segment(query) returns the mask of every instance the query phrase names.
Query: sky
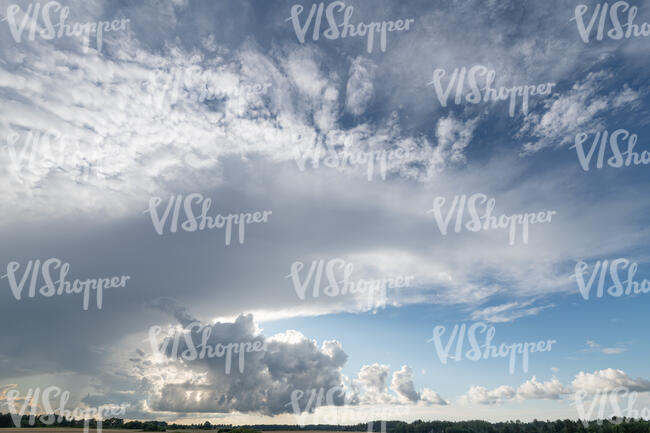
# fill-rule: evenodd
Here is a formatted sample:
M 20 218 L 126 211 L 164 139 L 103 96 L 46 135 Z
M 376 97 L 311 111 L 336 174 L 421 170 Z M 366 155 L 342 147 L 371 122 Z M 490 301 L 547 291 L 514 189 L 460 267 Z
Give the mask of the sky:
M 650 412 L 650 348 L 647 337 L 650 282 L 648 173 L 650 8 L 643 2 L 481 0 L 453 1 L 268 1 L 142 0 L 34 2 L 0 1 L 0 412 L 24 405 L 42 414 L 46 401 L 35 394 L 53 386 L 52 403 L 65 393 L 65 409 L 124 405 L 123 418 L 187 423 L 250 424 L 350 424 L 374 419 L 494 421 L 597 417 L 603 396 L 620 402 L 620 411 L 607 403 L 602 415 Z

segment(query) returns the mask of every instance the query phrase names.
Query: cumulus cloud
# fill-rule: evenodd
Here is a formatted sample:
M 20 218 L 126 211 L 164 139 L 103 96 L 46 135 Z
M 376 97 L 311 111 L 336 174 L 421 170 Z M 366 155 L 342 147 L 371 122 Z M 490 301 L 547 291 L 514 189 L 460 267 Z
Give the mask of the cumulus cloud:
M 334 341 L 326 341 L 319 347 L 316 342 L 293 330 L 267 338 L 261 334 L 251 315 L 241 315 L 232 323 L 202 324 L 171 300 L 156 303 L 162 310 L 172 314 L 180 321 L 181 327 L 171 327 L 165 335 L 156 327 L 149 331 L 150 352 L 148 356 L 133 363 L 133 373 L 146 385 L 148 406 L 155 411 L 192 412 L 258 412 L 269 415 L 287 412 L 293 390 L 328 389 L 343 386 L 343 377 L 340 370 L 348 358 L 340 344 Z M 336 402 L 343 404 L 343 397 L 337 395 Z M 157 338 L 159 334 L 164 335 L 161 341 Z M 302 407 L 307 407 L 306 403 L 301 401 Z M 257 350 L 250 350 L 257 344 Z
M 638 378 L 634 379 L 630 377 L 623 371 L 619 369 L 607 368 L 608 369 L 594 371 L 593 373 L 589 373 L 581 371 L 576 376 L 572 383 L 573 388 L 577 391 L 582 391 L 590 394 L 598 392 L 610 392 L 620 387 L 626 387 L 629 391 L 646 392 L 650 391 L 650 381 L 642 378 Z
M 416 390 L 412 378 L 412 370 L 407 366 L 403 366 L 400 370 L 393 373 L 391 388 L 397 395 L 399 400 L 403 402 L 416 402 L 420 400 L 420 395 Z
M 379 405 L 383 404 L 404 405 L 415 404 L 428 406 L 429 405 L 446 405 L 447 403 L 439 394 L 425 387 L 421 392 L 416 391 L 415 385 L 412 378 L 412 369 L 406 365 L 403 365 L 400 370 L 394 371 L 389 389 L 394 392 L 391 394 L 386 384 L 390 371 L 390 366 L 375 363 L 371 365 L 364 365 L 360 370 L 354 382 L 354 388 L 359 395 L 358 400 L 360 404 L 369 405 Z
M 589 395 L 599 393 L 608 393 L 621 389 L 625 389 L 629 392 L 650 392 L 650 381 L 641 378 L 633 379 L 621 370 L 609 368 L 591 373 L 579 372 L 570 386 L 565 386 L 555 377 L 548 381 L 541 382 L 534 376 L 520 385 L 516 389 L 507 385 L 503 385 L 491 390 L 481 386 L 472 386 L 469 391 L 459 398 L 461 404 L 473 404 L 490 405 L 499 404 L 513 400 L 559 400 L 566 396 L 570 396 L 575 393 L 583 393 Z
M 431 390 L 427 388 L 424 388 L 421 394 L 421 401 L 423 404 L 440 405 L 448 405 L 449 403 L 441 397 L 438 393 Z
M 146 355 L 131 360 L 133 374 L 146 386 L 147 404 L 151 411 L 171 411 L 180 413 L 199 412 L 257 412 L 267 415 L 273 415 L 292 412 L 294 401 L 302 410 L 313 411 L 318 406 L 307 403 L 322 390 L 325 395 L 330 389 L 333 401 L 325 401 L 320 404 L 348 405 L 367 404 L 445 404 L 434 391 L 426 390 L 422 397 L 415 391 L 411 369 L 406 365 L 394 373 L 391 387 L 395 395 L 389 393 L 386 384 L 391 369 L 386 365 L 375 364 L 362 366 L 353 384 L 349 385 L 341 370 L 348 358 L 338 341 L 324 341 L 320 346 L 297 331 L 291 330 L 265 338 L 249 314 L 240 316 L 232 323 L 201 324 L 183 308 L 168 300 L 159 304 L 160 308 L 174 315 L 181 323 L 181 327 L 170 327 L 165 334 L 158 328 L 152 328 L 148 339 L 151 346 Z M 238 353 L 236 347 L 242 343 L 256 344 L 264 350 Z M 229 344 L 233 345 L 232 351 L 225 349 Z M 212 356 L 210 348 L 216 348 Z
M 570 389 L 562 385 L 556 377 L 551 380 L 546 382 L 538 382 L 535 376 L 534 376 L 529 380 L 520 385 L 517 390 L 517 396 L 522 399 L 529 400 L 545 399 L 558 400 L 563 395 L 571 393 Z
M 386 383 L 390 370 L 389 366 L 376 363 L 362 366 L 354 382 L 360 387 L 363 396 L 361 399 L 362 404 L 380 404 L 389 402 L 394 399 L 388 392 Z
M 491 390 L 481 386 L 472 386 L 467 393 L 460 397 L 459 402 L 462 404 L 472 404 L 489 405 L 500 404 L 508 400 L 512 400 L 516 395 L 515 389 L 510 386 L 504 385 Z
M 447 403 L 439 394 L 427 388 L 424 388 L 421 393 L 416 391 L 412 376 L 412 369 L 404 364 L 399 371 L 394 371 L 390 388 L 397 396 L 397 398 L 400 403 L 407 404 L 419 403 L 421 405 L 446 405 Z

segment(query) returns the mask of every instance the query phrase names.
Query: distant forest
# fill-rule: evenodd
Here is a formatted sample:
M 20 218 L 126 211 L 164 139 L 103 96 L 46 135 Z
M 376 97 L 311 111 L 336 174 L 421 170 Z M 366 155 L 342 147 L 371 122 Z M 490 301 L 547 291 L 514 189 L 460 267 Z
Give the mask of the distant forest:
M 650 421 L 638 419 L 614 417 L 608 420 L 590 421 L 587 427 L 581 421 L 572 420 L 540 421 L 536 420 L 529 422 L 514 421 L 493 423 L 478 420 L 472 421 L 416 421 L 409 423 L 398 421 L 386 421 L 386 433 L 650 433 Z M 117 428 L 122 429 L 132 429 L 144 431 L 175 431 L 191 429 L 215 430 L 219 433 L 253 433 L 261 431 L 306 431 L 311 430 L 368 432 L 369 423 L 362 423 L 354 425 L 250 425 L 246 426 L 214 425 L 207 421 L 202 424 L 176 424 L 159 421 L 128 421 L 118 418 L 111 418 L 103 421 L 101 426 L 105 429 Z M 47 425 L 38 417 L 31 418 L 25 414 L 21 418 L 21 427 L 84 427 L 85 420 L 66 419 Z M 16 428 L 10 414 L 0 413 L 0 428 Z M 375 421 L 372 425 L 374 432 L 381 432 L 381 421 Z M 90 428 L 95 428 L 97 424 L 95 420 L 89 420 Z

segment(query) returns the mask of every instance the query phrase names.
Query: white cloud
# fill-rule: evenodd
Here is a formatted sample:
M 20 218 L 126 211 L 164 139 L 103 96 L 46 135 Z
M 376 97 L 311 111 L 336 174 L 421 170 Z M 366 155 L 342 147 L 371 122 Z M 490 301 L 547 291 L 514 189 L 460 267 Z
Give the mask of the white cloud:
M 110 59 L 92 52 L 87 55 L 58 51 L 49 46 L 34 44 L 34 50 L 12 58 L 10 67 L 0 67 L 0 80 L 8 91 L 19 92 L 22 98 L 8 101 L 1 108 L 0 136 L 4 140 L 12 133 L 19 133 L 23 144 L 29 132 L 59 131 L 74 151 L 56 164 L 38 157 L 33 164 L 17 166 L 3 147 L 0 160 L 7 169 L 0 170 L 0 197 L 18 215 L 28 208 L 32 215 L 65 215 L 82 208 L 89 213 L 101 211 L 106 215 L 119 216 L 156 194 L 177 190 L 216 187 L 222 183 L 223 161 L 228 158 L 258 155 L 275 162 L 293 162 L 297 145 L 309 150 L 314 143 L 330 140 L 329 131 L 347 135 L 354 131 L 364 138 L 353 143 L 359 151 L 401 148 L 410 149 L 406 158 L 388 161 L 388 172 L 406 177 L 427 180 L 451 163 L 465 162 L 464 151 L 475 127 L 475 121 L 462 122 L 451 118 L 440 119 L 436 131 L 437 145 L 422 137 L 401 136 L 397 113 L 378 126 L 363 125 L 347 130 L 338 126 L 338 117 L 344 103 L 340 98 L 342 80 L 324 72 L 318 52 L 306 45 L 279 57 L 262 53 L 253 42 L 231 52 L 217 44 L 210 34 L 202 41 L 210 55 L 197 54 L 169 44 L 164 55 L 151 53 L 126 36 L 116 42 Z M 351 63 L 346 105 L 356 112 L 366 105 L 374 77 L 369 61 L 358 59 Z M 366 176 L 365 167 L 342 167 L 345 172 Z M 13 171 L 19 171 L 20 181 L 16 180 Z M 5 213 L 2 218 L 11 219 L 12 213 Z
M 637 105 L 640 96 L 638 92 L 633 90 L 625 83 L 623 90 L 615 96 L 612 104 L 614 108 L 619 108 L 626 105 L 631 104 Z
M 371 60 L 361 57 L 357 57 L 352 62 L 350 66 L 349 76 L 346 89 L 346 110 L 351 113 L 358 116 L 364 113 L 373 95 L 374 87 L 375 71 L 377 67 Z
M 238 317 L 234 323 L 218 323 L 192 329 L 189 334 L 195 348 L 204 340 L 209 347 L 258 341 L 266 344 L 266 350 L 247 352 L 243 355 L 233 353 L 231 359 L 223 353 L 219 356 L 208 356 L 183 359 L 181 355 L 190 352 L 187 337 L 176 338 L 178 348 L 174 350 L 174 337 L 167 337 L 159 342 L 162 353 L 150 350 L 132 360 L 132 374 L 147 386 L 149 408 L 156 411 L 193 412 L 259 412 L 269 415 L 287 412 L 293 390 L 329 389 L 343 386 L 344 380 L 340 370 L 348 358 L 338 341 L 325 341 L 319 349 L 316 342 L 293 330 L 267 338 L 261 335 L 252 315 Z M 172 312 L 185 327 L 195 320 L 170 300 L 164 300 L 161 306 L 165 311 Z M 301 401 L 301 408 L 308 406 Z M 210 330 L 205 340 L 206 329 Z M 344 397 L 339 398 L 341 405 Z
M 535 139 L 523 144 L 523 154 L 531 154 L 548 147 L 557 147 L 572 143 L 577 132 L 591 133 L 603 127 L 601 115 L 606 114 L 609 108 L 617 108 L 635 101 L 639 94 L 625 85 L 623 90 L 608 95 L 603 93 L 604 83 L 613 78 L 613 75 L 604 71 L 589 73 L 586 78 L 576 84 L 567 92 L 546 103 L 546 111 L 542 114 L 531 113 L 527 115 L 523 126 L 519 132 L 518 136 L 531 135 Z
M 571 390 L 562 385 L 557 378 L 553 378 L 551 381 L 543 382 L 538 382 L 535 376 L 534 376 L 529 380 L 520 385 L 517 390 L 517 396 L 522 399 L 528 400 L 547 399 L 555 400 L 560 399 L 562 395 L 570 394 Z
M 487 405 L 500 404 L 508 400 L 512 400 L 516 395 L 515 389 L 510 386 L 503 385 L 499 387 L 491 390 L 481 386 L 472 386 L 467 393 L 460 397 L 459 402 L 462 404 L 476 404 Z
M 620 387 L 626 387 L 629 391 L 646 392 L 650 391 L 650 381 L 645 379 L 640 378 L 634 379 L 630 377 L 623 371 L 619 369 L 607 368 L 607 369 L 595 371 L 592 373 L 587 373 L 582 371 L 578 373 L 572 383 L 576 391 L 583 391 L 589 394 L 599 392 L 610 392 Z
M 381 404 L 393 401 L 393 397 L 388 394 L 386 382 L 390 371 L 390 366 L 375 363 L 374 364 L 362 366 L 355 380 L 356 384 L 361 387 L 362 393 L 361 404 Z
M 420 400 L 423 404 L 430 405 L 428 404 L 435 405 L 442 405 L 440 406 L 448 405 L 448 402 L 443 399 L 438 393 L 431 390 L 427 388 L 424 388 L 421 393 L 421 400 Z
M 511 386 L 503 385 L 491 390 L 481 386 L 471 386 L 469 391 L 459 398 L 459 404 L 475 404 L 486 405 L 501 404 L 508 401 L 521 400 L 559 400 L 566 396 L 571 398 L 574 393 L 580 392 L 588 394 L 594 394 L 598 392 L 606 393 L 625 388 L 629 392 L 650 392 L 650 381 L 641 378 L 633 379 L 621 370 L 617 370 L 609 368 L 591 373 L 579 372 L 575 377 L 571 386 L 565 386 L 555 377 L 548 381 L 541 382 L 534 376 L 520 385 L 516 390 Z
M 444 168 L 447 164 L 454 163 L 461 163 L 466 161 L 465 148 L 470 144 L 475 129 L 479 119 L 477 118 L 464 121 L 458 120 L 451 116 L 440 118 L 437 123 L 435 132 L 438 142 L 438 144 L 433 154 L 434 159 L 433 164 L 435 167 Z
M 360 396 L 358 403 L 368 405 L 378 405 L 383 404 L 404 405 L 415 404 L 427 406 L 430 405 L 446 405 L 447 403 L 439 394 L 425 387 L 421 393 L 416 391 L 412 376 L 412 369 L 406 365 L 403 365 L 400 370 L 393 372 L 392 380 L 390 385 L 390 389 L 394 394 L 389 393 L 386 383 L 390 370 L 389 365 L 381 365 L 376 363 L 371 365 L 364 365 L 360 370 L 357 377 L 354 381 L 353 387 Z M 351 400 L 357 400 L 355 395 Z
M 404 365 L 399 371 L 394 372 L 391 384 L 391 388 L 397 395 L 399 400 L 405 403 L 412 402 L 416 402 L 420 400 L 420 395 L 416 390 L 412 378 L 412 371 L 408 366 Z
M 513 321 L 520 318 L 535 315 L 547 308 L 550 308 L 554 305 L 549 305 L 530 307 L 535 300 L 524 301 L 526 302 L 513 302 L 485 308 L 480 310 L 474 311 L 471 316 L 473 320 L 484 320 L 488 322 L 499 323 L 504 323 Z
M 585 349 L 585 351 L 594 352 L 599 352 L 608 355 L 613 355 L 622 353 L 627 350 L 625 347 L 604 347 L 592 340 L 587 340 L 586 343 L 588 349 Z

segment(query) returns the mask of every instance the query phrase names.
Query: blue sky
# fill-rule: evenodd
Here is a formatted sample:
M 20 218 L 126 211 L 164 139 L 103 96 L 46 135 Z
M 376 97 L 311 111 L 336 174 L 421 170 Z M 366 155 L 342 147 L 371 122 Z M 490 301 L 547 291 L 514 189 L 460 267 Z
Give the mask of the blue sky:
M 648 293 L 596 297 L 597 276 L 588 300 L 582 297 L 575 271 L 578 262 L 588 263 L 587 282 L 596 263 L 624 259 L 638 266 L 634 281 L 650 280 L 647 162 L 616 167 L 616 155 L 607 143 L 604 168 L 596 168 L 599 147 L 585 171 L 575 139 L 583 134 L 585 155 L 598 135 L 616 135 L 622 153 L 633 135 L 640 159 L 648 154 L 649 121 L 648 37 L 641 34 L 617 39 L 612 15 L 625 24 L 630 10 L 641 32 L 650 12 L 644 2 L 616 2 L 618 14 L 605 16 L 604 38 L 597 40 L 598 19 L 587 43 L 580 37 L 599 1 L 585 2 L 587 13 L 576 19 L 582 4 L 568 1 L 324 2 L 290 1 L 73 1 L 47 4 L 54 24 L 66 10 L 66 25 L 119 21 L 127 24 L 104 31 L 100 47 L 97 35 L 47 38 L 45 18 L 23 21 L 36 2 L 0 0 L 0 240 L 0 326 L 4 343 L 0 351 L 0 411 L 8 409 L 10 389 L 22 397 L 37 387 L 57 386 L 70 392 L 72 408 L 129 403 L 125 418 L 192 422 L 259 423 L 336 422 L 355 423 L 385 416 L 403 419 L 488 419 L 578 418 L 575 397 L 583 391 L 590 398 L 622 388 L 639 393 L 637 409 L 650 407 L 647 332 Z M 435 326 L 445 326 L 444 344 L 455 325 L 480 323 L 494 327 L 496 345 L 555 340 L 550 351 L 531 354 L 528 371 L 509 372 L 506 358 L 440 362 L 432 337 Z M 126 286 L 106 288 L 100 302 L 93 293 L 86 311 L 80 295 L 18 297 L 12 278 L 21 278 L 26 265 L 51 258 L 69 264 L 68 281 L 130 276 Z M 264 340 L 266 349 L 246 354 L 245 368 L 225 373 L 225 358 L 176 359 L 144 341 L 155 326 L 186 333 L 194 323 L 209 331 L 212 346 Z M 507 229 L 469 231 L 469 209 L 455 232 L 456 213 L 448 213 L 455 196 L 475 197 L 494 198 L 494 216 L 554 211 L 550 221 L 530 225 L 526 242 L 519 224 L 511 246 Z M 349 284 L 406 276 L 410 282 L 387 290 L 385 298 L 370 306 L 359 293 L 312 297 L 313 280 L 307 278 L 312 262 L 323 264 L 322 290 L 326 289 L 328 265 L 339 282 L 350 265 Z M 192 198 L 195 216 L 203 209 L 223 227 L 172 231 L 163 211 L 175 212 L 170 197 Z M 343 388 L 346 397 L 303 414 L 292 411 L 292 394 Z M 355 29 L 374 28 L 377 36 L 369 51 L 367 37 L 331 37 L 329 13 L 342 31 L 345 8 Z M 477 72 L 477 90 L 483 94 L 492 70 L 492 88 L 514 94 L 514 111 L 506 100 L 473 102 L 470 76 Z M 530 95 L 526 111 L 515 87 L 548 84 L 549 90 Z M 241 232 L 235 220 L 228 245 L 224 217 L 251 213 Z M 452 218 L 447 234 L 438 225 L 434 209 L 443 197 L 441 216 Z M 465 88 L 448 87 L 455 70 L 466 75 Z M 302 43 L 297 33 L 314 10 Z M 391 27 L 382 50 L 381 23 Z M 451 91 L 444 105 L 435 85 Z M 184 222 L 186 205 L 179 205 L 180 223 Z M 296 284 L 307 284 L 304 298 Z M 627 266 L 618 268 L 625 281 Z

